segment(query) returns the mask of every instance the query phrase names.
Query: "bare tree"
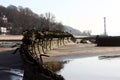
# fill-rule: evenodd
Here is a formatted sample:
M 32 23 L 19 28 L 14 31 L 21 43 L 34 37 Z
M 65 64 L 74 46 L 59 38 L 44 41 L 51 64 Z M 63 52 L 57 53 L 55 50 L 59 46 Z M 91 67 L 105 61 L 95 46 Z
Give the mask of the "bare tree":
M 30 9 L 28 8 L 24 8 L 21 6 L 17 7 L 13 5 L 11 5 L 7 7 L 0 6 L 0 18 L 2 15 L 6 15 L 8 19 L 9 23 L 12 27 L 11 34 L 21 34 L 22 32 L 23 31 L 29 29 L 34 29 L 42 31 L 49 31 L 62 30 L 64 29 L 64 25 L 63 27 L 62 23 L 56 22 L 55 17 L 52 13 L 48 12 L 49 13 L 41 14 L 40 16 L 35 13 Z M 0 20 L 0 25 L 1 27 L 2 23 Z
M 91 30 L 85 30 L 85 32 L 84 30 L 82 34 L 88 36 L 90 36 L 92 32 Z

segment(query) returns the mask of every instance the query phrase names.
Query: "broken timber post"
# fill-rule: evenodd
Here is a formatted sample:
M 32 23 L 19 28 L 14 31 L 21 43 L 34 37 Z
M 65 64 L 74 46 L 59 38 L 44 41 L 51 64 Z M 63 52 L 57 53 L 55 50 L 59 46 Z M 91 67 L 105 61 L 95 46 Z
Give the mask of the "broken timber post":
M 68 43 L 71 36 L 71 40 L 73 38 L 71 34 L 62 32 L 41 32 L 32 30 L 30 31 L 25 31 L 23 34 L 24 37 L 23 38 L 22 43 L 20 49 L 21 58 L 22 58 L 24 66 L 24 75 L 23 80 L 64 80 L 62 76 L 56 74 L 43 67 L 43 63 L 42 56 L 47 56 L 47 57 L 49 56 L 45 55 L 45 51 L 49 48 L 50 49 L 52 49 L 52 46 L 57 46 L 55 45 L 61 46 L 65 44 L 64 40 L 65 41 L 68 41 Z M 55 43 L 57 44 L 54 44 Z

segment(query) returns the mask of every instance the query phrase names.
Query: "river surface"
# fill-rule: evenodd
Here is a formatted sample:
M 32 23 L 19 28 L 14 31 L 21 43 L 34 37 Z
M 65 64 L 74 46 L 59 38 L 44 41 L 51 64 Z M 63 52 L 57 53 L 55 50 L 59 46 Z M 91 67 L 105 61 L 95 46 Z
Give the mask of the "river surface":
M 11 54 L 15 51 L 7 51 L 9 52 L 5 51 L 7 52 L 1 52 L 0 55 L 0 80 L 22 80 L 23 79 L 23 75 L 24 71 L 23 70 L 23 66 L 21 58 L 19 53 L 15 54 Z
M 120 59 L 119 57 L 115 58 L 109 58 L 101 59 L 98 57 L 90 57 L 86 58 L 83 58 L 70 60 L 65 64 L 64 64 L 62 69 L 57 73 L 60 74 L 66 79 L 64 80 L 120 80 Z

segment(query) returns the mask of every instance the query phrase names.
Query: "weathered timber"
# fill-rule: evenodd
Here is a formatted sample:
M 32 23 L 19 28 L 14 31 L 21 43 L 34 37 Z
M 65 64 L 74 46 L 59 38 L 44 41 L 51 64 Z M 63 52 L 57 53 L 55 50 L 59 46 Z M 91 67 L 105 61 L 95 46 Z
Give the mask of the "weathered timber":
M 24 67 L 24 75 L 23 80 L 64 80 L 64 78 L 60 75 L 58 75 L 51 71 L 47 69 L 43 66 L 43 63 L 42 56 L 50 57 L 44 53 L 46 53 L 45 51 L 53 49 L 55 45 L 57 47 L 62 46 L 70 42 L 73 37 L 71 34 L 62 32 L 42 32 L 31 30 L 33 31 L 25 31 L 23 34 L 24 38 L 23 36 L 21 47 L 20 45 L 20 51 L 21 57 L 23 61 Z

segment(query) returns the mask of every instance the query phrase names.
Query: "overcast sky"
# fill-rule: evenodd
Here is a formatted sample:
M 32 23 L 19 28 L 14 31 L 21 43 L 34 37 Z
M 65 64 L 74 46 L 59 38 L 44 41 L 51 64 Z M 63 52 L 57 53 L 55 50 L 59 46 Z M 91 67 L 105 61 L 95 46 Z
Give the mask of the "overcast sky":
M 81 30 L 79 31 L 90 30 L 92 31 L 92 34 L 103 34 L 104 30 L 104 21 L 103 17 L 106 17 L 106 21 L 107 31 L 108 35 L 120 35 L 120 0 L 0 0 L 0 5 L 6 6 L 11 5 L 19 6 L 28 7 L 34 12 L 38 14 L 49 12 L 53 13 L 55 15 L 56 19 L 58 22 L 62 22 L 64 25 L 68 25 L 72 27 Z

